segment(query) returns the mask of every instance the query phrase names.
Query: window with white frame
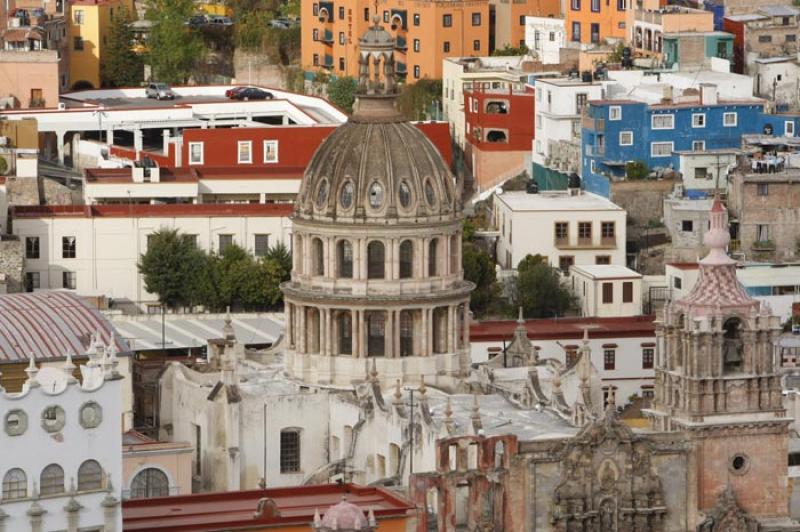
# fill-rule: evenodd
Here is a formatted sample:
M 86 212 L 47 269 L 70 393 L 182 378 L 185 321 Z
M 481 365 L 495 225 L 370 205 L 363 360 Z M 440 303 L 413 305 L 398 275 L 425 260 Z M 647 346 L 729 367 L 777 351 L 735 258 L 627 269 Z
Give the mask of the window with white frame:
M 696 113 L 692 115 L 692 128 L 704 128 L 706 124 L 706 117 L 705 113 Z
M 542 144 L 540 140 L 536 140 L 535 142 L 536 146 L 536 152 L 539 154 L 543 154 L 542 145 Z
M 619 142 L 620 146 L 629 146 L 633 145 L 633 131 L 621 131 L 619 135 Z
M 738 117 L 736 112 L 727 112 L 723 114 L 723 127 L 736 127 L 738 122 Z
M 673 149 L 673 142 L 651 142 L 651 157 L 667 157 L 671 156 Z
M 652 129 L 657 129 L 661 130 L 666 129 L 674 129 L 674 115 L 670 114 L 656 114 L 651 116 L 651 125 Z
M 540 114 L 537 114 L 536 117 L 536 129 L 541 129 L 542 127 L 542 118 Z
M 263 149 L 264 153 L 263 160 L 264 163 L 278 163 L 278 140 L 265 140 L 263 143 Z
M 189 164 L 204 164 L 204 142 L 189 142 Z
M 596 161 L 593 159 L 591 159 L 590 162 L 590 172 L 592 173 L 596 173 Z
M 621 106 L 609 106 L 609 121 L 617 121 L 622 119 L 622 110 Z
M 542 90 L 541 88 L 537 88 L 536 91 L 536 100 L 537 102 L 541 102 L 542 98 Z
M 692 143 L 692 151 L 705 151 L 705 141 L 703 140 L 694 140 Z
M 793 121 L 786 121 L 785 124 L 785 130 L 784 132 L 785 136 L 790 137 L 794 137 L 795 125 Z
M 238 164 L 248 164 L 252 163 L 252 141 L 238 141 Z

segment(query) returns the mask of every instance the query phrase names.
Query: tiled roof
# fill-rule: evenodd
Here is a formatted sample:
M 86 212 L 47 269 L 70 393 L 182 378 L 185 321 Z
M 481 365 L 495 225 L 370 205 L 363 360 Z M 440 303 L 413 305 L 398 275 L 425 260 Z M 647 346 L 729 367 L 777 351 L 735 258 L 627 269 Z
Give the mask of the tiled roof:
M 67 353 L 83 356 L 87 348 L 92 334 L 99 333 L 101 342 L 109 344 L 114 329 L 110 322 L 96 310 L 72 293 L 63 291 L 39 291 L 31 293 L 0 295 L 0 363 L 15 363 L 27 361 L 33 352 L 37 360 L 59 359 L 64 358 Z M 119 353 L 128 353 L 130 349 L 125 340 L 116 334 L 116 345 Z
M 191 183 L 201 180 L 233 180 L 302 179 L 304 168 L 300 167 L 205 167 L 201 168 L 187 167 L 166 168 L 162 167 L 160 171 L 159 183 L 149 182 L 145 185 L 156 185 L 163 183 L 187 182 Z M 133 183 L 132 170 L 128 168 L 97 168 L 84 171 L 87 183 L 104 184 Z
M 584 328 L 589 328 L 590 338 L 652 337 L 655 330 L 654 323 L 655 315 L 612 318 L 567 318 L 527 320 L 525 324 L 529 339 L 534 340 L 559 339 L 582 339 Z M 518 322 L 511 320 L 493 321 L 475 322 L 470 325 L 470 342 L 495 341 L 503 339 L 510 339 L 513 335 Z
M 12 217 L 16 219 L 25 218 L 88 218 L 97 217 L 120 218 L 174 217 L 288 217 L 293 212 L 293 205 L 289 203 L 282 204 L 159 204 L 155 205 L 147 204 L 79 205 L 57 206 L 16 206 L 12 208 Z

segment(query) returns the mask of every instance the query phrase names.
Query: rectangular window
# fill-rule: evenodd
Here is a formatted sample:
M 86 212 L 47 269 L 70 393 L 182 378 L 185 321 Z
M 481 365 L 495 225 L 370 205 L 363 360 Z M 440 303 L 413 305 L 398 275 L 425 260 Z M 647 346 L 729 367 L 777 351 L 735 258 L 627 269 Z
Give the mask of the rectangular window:
M 642 369 L 653 369 L 654 365 L 654 356 L 655 350 L 652 348 L 643 348 L 642 353 Z
M 73 42 L 73 47 L 75 51 L 83 51 L 84 49 L 84 43 L 82 37 L 78 36 L 75 36 Z
M 339 69 L 340 71 L 344 71 L 345 69 L 345 59 L 343 58 L 339 58 Z
M 621 106 L 609 106 L 609 121 L 617 121 L 622 119 L 622 110 Z
M 738 116 L 736 112 L 726 112 L 723 116 L 723 127 L 736 127 L 738 122 Z
M 596 23 L 592 23 L 590 26 L 590 41 L 595 44 L 600 42 L 600 26 Z
M 224 252 L 229 246 L 233 244 L 233 234 L 219 234 L 218 237 L 218 252 L 221 256 Z
M 370 9 L 368 8 L 364 8 L 364 21 L 369 22 L 370 20 Z M 315 5 L 316 7 L 316 4 Z
M 204 162 L 204 142 L 189 142 L 189 164 L 197 164 L 202 165 Z
M 768 196 L 769 194 L 769 185 L 766 183 L 758 183 L 757 186 L 757 195 L 760 196 Z
M 72 236 L 66 236 L 62 238 L 62 258 L 76 258 L 76 237 Z
M 279 159 L 278 158 L 278 140 L 265 140 L 263 143 L 263 150 L 264 154 L 263 161 L 265 163 L 277 163 Z
M 617 10 L 620 11 L 625 11 L 626 9 L 626 0 L 617 0 Z
M 600 10 L 600 0 L 591 0 L 591 11 L 594 12 L 599 12 Z
M 615 222 L 611 221 L 601 222 L 601 236 L 604 241 L 611 239 L 611 240 L 615 239 Z
M 706 115 L 703 113 L 692 114 L 692 128 L 705 128 Z
M 772 36 L 770 35 L 760 35 L 758 38 L 758 42 L 761 43 L 771 43 L 772 41 Z
M 555 230 L 555 236 L 556 244 L 566 244 L 568 241 L 568 222 L 556 222 L 554 232 Z
M 692 143 L 692 151 L 705 151 L 705 141 L 703 140 L 694 140 Z
M 680 290 L 682 287 L 682 279 L 678 277 L 674 277 L 673 280 L 673 287 Z
M 76 272 L 71 272 L 66 271 L 62 273 L 62 287 L 66 289 L 75 290 L 76 288 Z
M 794 137 L 795 125 L 793 121 L 787 121 L 786 120 L 785 125 L 784 135 L 788 137 Z
M 578 93 L 575 95 L 576 109 L 576 114 L 582 114 L 582 113 L 586 106 L 588 101 L 588 93 Z
M 295 473 L 300 471 L 300 430 L 282 430 L 280 434 L 280 470 L 282 474 L 287 473 Z
M 796 34 L 789 34 L 785 35 L 785 41 L 788 42 L 796 42 Z
M 472 25 L 475 26 L 480 26 L 481 22 L 481 13 L 473 13 L 471 19 L 472 17 Z
M 654 114 L 651 118 L 651 125 L 652 129 L 662 130 L 667 129 L 674 129 L 674 115 L 670 114 Z
M 590 244 L 592 237 L 592 222 L 578 222 L 578 234 L 579 244 Z
M 238 141 L 237 145 L 238 149 L 238 164 L 248 164 L 252 163 L 252 141 Z
M 413 17 L 413 25 L 416 26 L 420 26 L 420 14 L 414 14 Z
M 415 52 L 419 52 L 420 50 L 420 40 L 418 39 L 414 39 L 413 42 L 413 51 Z
M 40 272 L 26 272 L 25 277 L 25 290 L 28 292 L 32 292 L 40 288 Z
M 654 398 L 654 390 L 651 388 L 644 388 L 641 390 L 642 398 L 648 400 L 653 400 Z
M 577 350 L 573 348 L 565 349 L 565 362 L 567 367 L 572 366 L 577 363 L 578 359 L 578 355 Z
M 415 79 L 419 79 L 420 77 L 420 67 L 417 65 L 416 64 L 413 68 L 414 77 Z
M 759 242 L 765 242 L 769 241 L 769 225 L 765 224 L 758 224 L 756 227 L 756 240 Z
M 443 49 L 444 53 L 449 53 L 450 51 L 450 43 L 449 41 L 445 41 L 443 44 Z
M 574 265 L 574 256 L 559 256 L 559 268 L 563 273 L 568 273 L 571 266 Z
M 602 285 L 602 304 L 608 304 L 613 303 L 613 283 L 609 282 L 603 282 Z
M 652 142 L 651 145 L 651 157 L 667 157 L 671 156 L 673 149 L 673 142 Z
M 681 225 L 681 230 L 684 232 L 693 232 L 693 221 L 691 220 L 682 220 Z
M 480 51 L 480 40 L 474 40 L 473 43 L 473 50 L 476 51 Z
M 633 282 L 627 281 L 623 283 L 623 292 L 622 299 L 623 303 L 633 303 Z
M 629 146 L 633 145 L 633 131 L 621 131 L 619 135 L 619 142 L 620 146 Z
M 581 0 L 571 0 L 571 9 L 576 11 L 580 11 L 581 7 Z
M 525 26 L 525 15 L 520 15 L 519 20 L 519 25 L 521 26 Z
M 452 15 L 450 14 L 444 14 L 443 17 L 442 21 L 443 27 L 452 27 Z
M 339 20 L 344 20 L 345 16 L 345 8 L 340 6 L 338 11 L 339 15 Z
M 262 257 L 266 255 L 269 249 L 269 234 L 256 234 L 254 244 L 254 255 L 258 257 Z
M 697 179 L 705 179 L 709 178 L 708 172 L 706 167 L 696 167 L 694 170 L 694 178 Z
M 383 22 L 385 23 L 389 23 L 390 18 L 390 14 L 388 10 L 384 10 L 383 13 Z
M 312 32 L 312 40 L 316 42 L 319 41 L 319 30 L 316 28 L 314 28 Z
M 581 39 L 581 26 L 579 22 L 573 22 L 572 25 L 572 39 L 570 39 L 574 42 L 579 42 Z
M 538 129 L 542 129 L 542 118 L 540 114 L 536 114 L 535 117 L 535 123 L 536 121 L 535 128 Z
M 346 42 L 346 37 L 344 32 L 339 32 L 339 43 L 340 45 L 344 45 Z
M 26 259 L 40 259 L 40 242 L 39 237 L 26 237 L 25 241 Z
M 73 12 L 73 18 L 74 24 L 79 25 L 83 25 L 84 23 L 84 11 L 81 9 L 74 9 Z
M 615 349 L 604 349 L 604 370 L 615 370 Z
M 313 53 L 313 58 L 312 62 L 314 66 L 319 66 L 319 55 L 315 53 L 314 55 Z
M 597 255 L 595 258 L 595 264 L 600 265 L 609 265 L 611 262 L 611 257 L 608 255 Z

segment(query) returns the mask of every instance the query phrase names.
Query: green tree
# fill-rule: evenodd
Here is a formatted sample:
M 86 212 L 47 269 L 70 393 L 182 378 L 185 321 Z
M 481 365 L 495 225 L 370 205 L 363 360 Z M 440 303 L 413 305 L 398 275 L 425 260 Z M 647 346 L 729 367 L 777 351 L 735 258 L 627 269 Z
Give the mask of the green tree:
M 146 290 L 157 295 L 160 302 L 164 305 L 171 308 L 181 305 L 192 304 L 194 291 L 198 273 L 203 271 L 206 262 L 204 254 L 187 235 L 180 234 L 177 230 L 162 229 L 149 236 L 147 252 L 141 255 L 138 266 L 139 272 L 143 275 Z
M 466 241 L 462 247 L 462 261 L 465 280 L 473 282 L 476 286 L 470 296 L 470 309 L 475 313 L 476 317 L 484 317 L 499 301 L 501 289 L 497 282 L 495 265 L 490 255 L 472 242 Z
M 398 96 L 397 103 L 398 110 L 409 120 L 425 120 L 430 114 L 434 106 L 434 102 L 441 103 L 442 89 L 442 84 L 441 80 L 433 80 L 425 78 L 419 80 L 412 84 L 407 84 L 403 86 Z
M 280 280 L 281 282 L 289 280 L 293 264 L 292 263 L 292 256 L 289 250 L 283 242 L 279 242 L 279 243 L 269 248 L 262 259 L 265 261 L 274 261 L 281 270 L 283 272 Z
M 640 161 L 629 161 L 625 163 L 625 170 L 626 178 L 630 180 L 638 180 L 647 178 L 649 171 L 647 165 L 644 161 Z
M 136 86 L 143 80 L 143 59 L 133 50 L 134 36 L 130 26 L 131 18 L 127 8 L 122 6 L 115 12 L 110 24 L 107 45 L 108 53 L 101 64 L 101 82 L 103 86 L 113 87 Z
M 357 87 L 357 81 L 352 77 L 348 76 L 344 76 L 332 80 L 328 83 L 327 88 L 328 99 L 336 106 L 344 112 L 350 115 L 353 111 L 353 106 L 355 99 L 355 95 Z
M 188 82 L 196 65 L 203 57 L 205 49 L 201 36 L 193 29 L 184 24 L 194 12 L 195 8 L 193 0 L 147 0 L 146 19 L 153 23 L 148 38 L 148 60 L 151 67 L 153 78 L 159 81 L 176 84 L 184 84 Z
M 546 318 L 563 316 L 566 311 L 574 306 L 575 300 L 569 290 L 562 285 L 559 273 L 556 269 L 549 266 L 545 258 L 539 255 L 532 256 L 528 254 L 519 264 L 517 268 L 518 274 L 513 286 L 512 297 L 515 307 L 523 306 L 523 312 L 526 318 Z
M 504 48 L 500 49 L 496 49 L 490 54 L 493 56 L 522 56 L 527 55 L 529 51 L 528 47 L 523 44 L 518 47 L 512 47 L 507 44 Z

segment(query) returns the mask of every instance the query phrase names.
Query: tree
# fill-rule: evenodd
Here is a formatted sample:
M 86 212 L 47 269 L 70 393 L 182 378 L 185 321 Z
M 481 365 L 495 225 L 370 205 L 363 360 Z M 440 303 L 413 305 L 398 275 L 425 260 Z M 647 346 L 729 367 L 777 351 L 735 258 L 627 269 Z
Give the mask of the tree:
M 528 54 L 529 50 L 527 46 L 523 44 L 518 47 L 512 47 L 506 44 L 504 48 L 500 49 L 496 49 L 490 54 L 493 56 L 523 56 Z
M 625 163 L 625 170 L 626 178 L 630 180 L 638 180 L 647 178 L 649 171 L 647 164 L 643 161 L 636 160 L 638 161 L 629 161 Z
M 345 113 L 350 114 L 353 112 L 353 106 L 355 99 L 355 95 L 357 87 L 357 81 L 352 77 L 348 76 L 344 76 L 332 80 L 328 83 L 327 88 L 328 99 L 335 105 Z
M 205 49 L 201 36 L 193 29 L 184 24 L 194 12 L 195 8 L 193 0 L 147 0 L 146 18 L 153 22 L 148 39 L 148 57 L 154 79 L 167 83 L 184 84 L 188 82 L 196 65 L 203 57 Z
M 440 103 L 442 94 L 442 84 L 441 80 L 433 80 L 425 78 L 421 79 L 414 83 L 404 85 L 400 92 L 397 101 L 398 110 L 409 120 L 425 120 L 430 113 L 435 101 Z
M 472 242 L 465 241 L 462 246 L 462 262 L 465 279 L 472 282 L 476 285 L 470 296 L 470 307 L 477 317 L 483 317 L 498 302 L 501 290 L 496 278 L 495 264 L 489 254 Z
M 198 273 L 203 271 L 206 262 L 204 254 L 187 235 L 180 234 L 177 230 L 167 229 L 162 229 L 149 236 L 147 252 L 140 256 L 138 267 L 139 271 L 144 277 L 145 287 L 148 292 L 156 294 L 161 304 L 171 308 L 181 305 L 191 305 L 193 301 L 193 295 L 197 280 Z
M 290 278 L 291 272 L 293 265 L 292 260 L 292 256 L 289 250 L 283 242 L 279 242 L 279 243 L 269 248 L 265 254 L 262 260 L 275 262 L 282 272 L 280 282 L 288 281 Z
M 574 305 L 574 297 L 561 283 L 560 275 L 556 269 L 549 266 L 545 258 L 539 255 L 532 256 L 528 254 L 519 264 L 517 270 L 518 274 L 512 290 L 514 305 L 523 307 L 523 312 L 526 318 L 545 318 L 563 316 L 566 311 Z
M 101 64 L 101 82 L 103 86 L 113 87 L 136 86 L 143 80 L 143 62 L 141 57 L 133 50 L 134 36 L 130 26 L 131 19 L 130 14 L 125 6 L 121 6 L 113 15 L 109 29 L 107 48 L 108 52 Z

